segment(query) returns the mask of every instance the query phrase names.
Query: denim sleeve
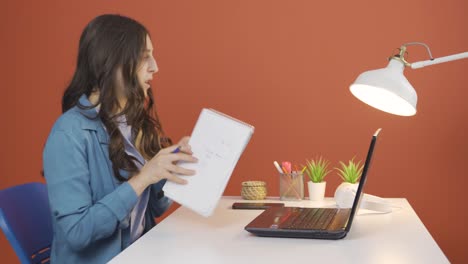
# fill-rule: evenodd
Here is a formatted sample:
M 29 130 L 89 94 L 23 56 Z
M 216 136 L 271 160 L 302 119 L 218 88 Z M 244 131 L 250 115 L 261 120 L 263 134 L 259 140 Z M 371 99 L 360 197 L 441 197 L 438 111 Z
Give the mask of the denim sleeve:
M 73 250 L 79 251 L 85 248 L 93 242 L 110 236 L 117 228 L 119 223 L 125 219 L 135 205 L 138 198 L 136 193 L 128 183 L 124 183 L 95 203 L 92 202 L 92 192 L 90 186 L 90 173 L 88 168 L 85 139 L 67 132 L 59 130 L 53 132 L 49 137 L 43 153 L 44 174 L 46 178 L 52 215 L 56 223 L 55 228 L 59 228 L 65 235 L 67 242 Z

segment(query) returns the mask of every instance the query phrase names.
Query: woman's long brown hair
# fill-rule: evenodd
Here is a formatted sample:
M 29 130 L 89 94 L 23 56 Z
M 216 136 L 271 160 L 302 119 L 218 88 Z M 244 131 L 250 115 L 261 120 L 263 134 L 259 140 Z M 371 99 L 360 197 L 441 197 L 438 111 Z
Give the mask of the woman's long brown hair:
M 132 175 L 139 171 L 134 162 L 134 158 L 126 154 L 124 144 L 124 139 L 118 128 L 117 120 L 119 116 L 125 115 L 128 125 L 132 127 L 132 135 L 135 135 L 135 144 L 144 158 L 149 159 L 158 153 L 161 148 L 167 146 L 169 142 L 163 141 L 163 131 L 154 107 L 154 100 L 152 92 L 148 88 L 148 95 L 146 99 L 144 92 L 138 81 L 137 74 L 139 64 L 146 47 L 146 38 L 149 34 L 145 27 L 133 19 L 119 15 L 101 15 L 90 22 L 84 30 L 80 38 L 76 70 L 71 82 L 64 92 L 62 103 L 62 113 L 75 106 L 85 110 L 101 105 L 96 118 L 100 119 L 104 125 L 110 138 L 109 145 L 109 156 L 112 163 L 115 177 L 121 181 L 125 181 L 129 179 L 122 176 L 119 170 L 126 170 Z M 99 92 L 99 99 L 95 105 L 89 107 L 79 104 L 79 98 L 84 94 L 89 96 L 94 92 Z M 117 97 L 117 86 L 122 86 L 128 101 L 125 106 L 117 115 L 114 111 L 120 107 Z M 117 79 L 121 79 L 122 83 L 117 83 Z M 117 78 L 120 73 L 122 78 Z

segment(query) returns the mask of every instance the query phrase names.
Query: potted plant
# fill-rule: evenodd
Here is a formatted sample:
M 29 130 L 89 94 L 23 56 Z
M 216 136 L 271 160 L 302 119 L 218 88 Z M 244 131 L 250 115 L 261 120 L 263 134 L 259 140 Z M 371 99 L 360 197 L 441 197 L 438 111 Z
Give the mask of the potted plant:
M 346 200 L 346 203 L 352 202 L 352 199 L 346 199 L 344 195 L 347 189 L 357 190 L 358 185 L 358 181 L 362 174 L 363 168 L 363 164 L 360 163 L 363 161 L 355 162 L 354 157 L 350 160 L 349 160 L 347 166 L 344 162 L 340 161 L 341 168 L 334 168 L 338 171 L 338 175 L 342 178 L 344 182 L 339 185 L 335 192 L 335 199 L 336 201 L 340 200 L 342 203 Z
M 304 167 L 304 169 L 309 178 L 308 185 L 309 195 L 309 199 L 313 201 L 322 201 L 325 195 L 326 183 L 324 179 L 330 172 L 330 170 L 327 170 L 329 165 L 329 161 L 320 157 L 315 159 L 310 160 L 306 160 L 306 164 Z
M 344 182 L 352 184 L 356 184 L 362 174 L 363 166 L 361 163 L 363 161 L 360 161 L 357 163 L 354 162 L 354 156 L 353 159 L 349 160 L 348 165 L 347 165 L 341 161 L 339 162 L 341 166 L 341 170 L 340 168 L 334 168 L 339 171 L 339 175 L 343 180 Z

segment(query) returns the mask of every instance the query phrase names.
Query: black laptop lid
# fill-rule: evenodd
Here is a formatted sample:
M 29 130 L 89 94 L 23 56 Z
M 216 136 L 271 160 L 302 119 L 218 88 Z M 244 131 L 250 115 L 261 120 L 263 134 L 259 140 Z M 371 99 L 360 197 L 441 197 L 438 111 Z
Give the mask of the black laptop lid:
M 358 206 L 362 197 L 362 191 L 366 181 L 368 171 L 370 167 L 374 149 L 378 135 L 381 130 L 381 128 L 379 128 L 374 134 L 372 138 L 366 159 L 362 174 L 359 183 L 355 198 L 348 222 L 346 229 L 345 229 L 348 233 L 350 229 L 356 212 L 358 208 Z

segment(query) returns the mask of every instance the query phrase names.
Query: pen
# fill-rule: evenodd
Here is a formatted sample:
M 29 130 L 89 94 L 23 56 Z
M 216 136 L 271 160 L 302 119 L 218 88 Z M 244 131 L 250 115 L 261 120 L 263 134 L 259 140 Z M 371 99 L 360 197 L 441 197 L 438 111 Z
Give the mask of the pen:
M 279 173 L 283 173 L 283 172 L 277 161 L 274 161 L 273 163 L 275 167 L 278 171 Z
M 173 151 L 171 152 L 173 153 L 179 153 L 181 149 L 181 146 L 179 146 Z

